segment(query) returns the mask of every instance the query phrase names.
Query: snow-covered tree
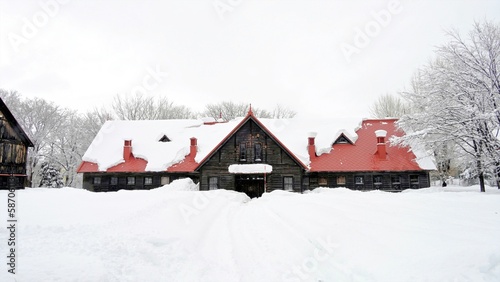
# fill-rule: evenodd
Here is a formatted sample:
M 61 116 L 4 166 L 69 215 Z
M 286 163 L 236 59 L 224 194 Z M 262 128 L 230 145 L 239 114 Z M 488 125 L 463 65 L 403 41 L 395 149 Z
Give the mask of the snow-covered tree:
M 500 130 L 500 25 L 489 22 L 475 24 L 467 40 L 463 39 L 457 31 L 447 32 L 451 42 L 438 48 L 436 59 L 420 70 L 414 78 L 412 91 L 403 93 L 415 109 L 412 113 L 402 117 L 398 124 L 407 132 L 405 138 L 393 140 L 405 144 L 424 142 L 428 150 L 432 152 L 449 142 L 453 142 L 466 154 L 473 160 L 474 168 L 470 171 L 475 171 L 480 183 L 481 191 L 485 192 L 484 179 L 486 173 L 496 170 L 500 161 L 500 143 L 498 137 Z
M 64 185 L 62 181 L 61 172 L 52 164 L 48 162 L 44 162 L 41 164 L 41 168 L 39 172 L 40 176 L 40 182 L 39 187 L 60 188 Z
M 81 161 L 83 155 L 89 144 L 84 143 L 87 138 L 83 135 L 87 134 L 83 127 L 84 125 L 83 118 L 75 112 L 69 111 L 60 129 L 54 132 L 51 136 L 50 145 L 49 143 L 51 155 L 45 158 L 49 160 L 53 163 L 57 163 L 61 169 L 62 179 L 65 186 L 77 186 L 77 175 L 76 170 Z

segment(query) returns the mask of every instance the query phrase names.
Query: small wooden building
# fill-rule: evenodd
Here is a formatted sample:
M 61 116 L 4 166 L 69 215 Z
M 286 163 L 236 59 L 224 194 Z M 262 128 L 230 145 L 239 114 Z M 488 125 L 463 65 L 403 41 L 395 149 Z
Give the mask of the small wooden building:
M 250 110 L 245 118 L 225 123 L 192 121 L 111 121 L 105 124 L 86 153 L 78 171 L 84 174 L 84 188 L 94 191 L 114 191 L 120 189 L 148 189 L 164 185 L 177 178 L 189 177 L 199 184 L 200 190 L 227 189 L 246 193 L 253 198 L 274 190 L 301 192 L 319 187 L 346 187 L 350 189 L 400 191 L 404 189 L 430 187 L 429 171 L 433 169 L 433 163 L 417 157 L 408 147 L 390 146 L 389 137 L 404 134 L 396 128 L 395 119 L 364 119 L 355 131 L 337 130 L 334 122 L 320 121 L 259 119 Z
M 11 189 L 9 188 L 21 189 L 25 187 L 26 183 L 26 168 L 28 147 L 33 147 L 33 144 L 1 98 L 0 99 L 0 189 Z

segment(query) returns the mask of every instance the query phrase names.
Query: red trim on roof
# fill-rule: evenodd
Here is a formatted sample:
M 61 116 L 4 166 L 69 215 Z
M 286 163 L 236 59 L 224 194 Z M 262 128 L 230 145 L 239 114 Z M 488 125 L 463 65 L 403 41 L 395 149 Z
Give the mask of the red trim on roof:
M 372 119 L 363 121 L 360 128 L 356 131 L 358 138 L 354 144 L 334 144 L 330 153 L 323 154 L 317 157 L 311 162 L 310 169 L 311 172 L 332 171 L 338 172 L 367 171 L 421 171 L 421 169 L 415 160 L 416 156 L 410 151 L 408 147 L 391 146 L 388 140 L 393 136 L 402 136 L 404 133 L 400 130 L 398 130 L 395 123 L 398 119 Z M 374 131 L 381 129 L 387 131 L 386 144 L 386 159 L 380 158 L 377 154 L 377 139 Z

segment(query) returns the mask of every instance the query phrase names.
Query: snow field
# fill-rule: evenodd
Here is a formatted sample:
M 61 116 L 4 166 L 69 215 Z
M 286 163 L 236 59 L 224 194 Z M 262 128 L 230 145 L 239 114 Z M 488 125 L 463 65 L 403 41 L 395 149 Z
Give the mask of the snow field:
M 95 193 L 71 188 L 55 189 L 29 189 L 17 191 L 19 228 L 17 232 L 18 258 L 15 277 L 7 272 L 5 253 L 1 256 L 0 281 L 96 281 L 500 281 L 500 193 L 494 188 L 488 189 L 487 193 L 479 193 L 479 188 L 445 187 L 406 191 L 402 193 L 360 192 L 340 188 L 332 189 L 323 188 L 304 194 L 275 191 L 252 201 L 244 194 L 223 190 L 200 192 L 190 180 L 181 180 L 164 187 L 148 191 L 123 191 L 107 193 Z M 0 210 L 6 210 L 6 191 L 0 191 Z M 6 246 L 7 228 L 0 228 L 0 244 Z M 2 212 L 1 220 L 6 224 L 6 215 Z

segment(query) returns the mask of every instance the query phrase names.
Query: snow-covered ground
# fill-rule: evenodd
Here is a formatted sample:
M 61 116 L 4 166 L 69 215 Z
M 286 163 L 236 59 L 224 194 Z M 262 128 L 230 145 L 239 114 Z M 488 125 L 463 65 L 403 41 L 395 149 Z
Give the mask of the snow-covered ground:
M 343 189 L 318 189 L 306 194 L 296 194 L 277 190 L 253 201 L 243 194 L 223 190 L 203 192 L 195 191 L 196 187 L 188 180 L 179 180 L 168 186 L 148 191 L 124 191 L 105 193 L 94 193 L 73 188 L 53 189 L 28 189 L 16 192 L 18 227 L 16 238 L 17 247 L 16 276 L 7 272 L 7 242 L 8 230 L 4 227 L 0 229 L 1 258 L 0 281 L 500 281 L 500 192 L 495 188 L 489 188 L 487 193 L 480 193 L 478 186 L 465 188 L 454 186 L 407 191 L 401 193 L 371 192 L 360 192 Z M 7 191 L 0 191 L 1 223 L 7 227 Z

